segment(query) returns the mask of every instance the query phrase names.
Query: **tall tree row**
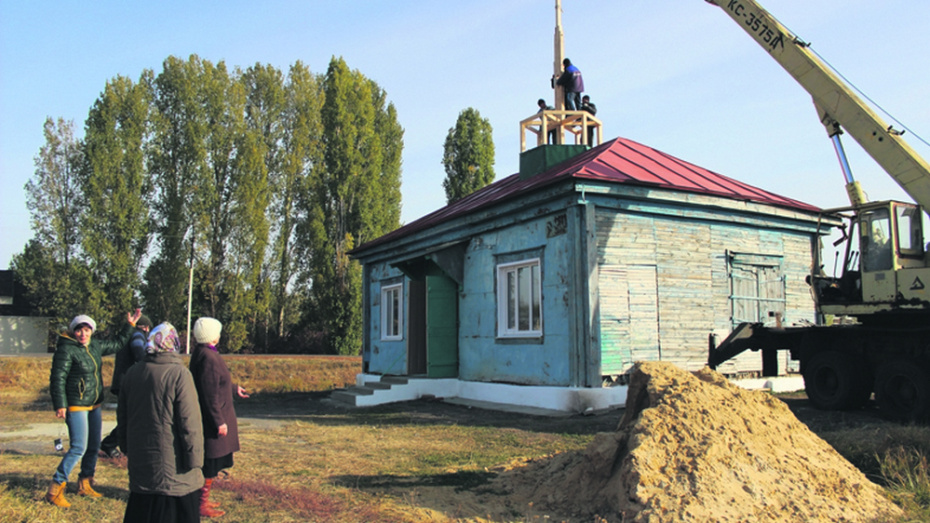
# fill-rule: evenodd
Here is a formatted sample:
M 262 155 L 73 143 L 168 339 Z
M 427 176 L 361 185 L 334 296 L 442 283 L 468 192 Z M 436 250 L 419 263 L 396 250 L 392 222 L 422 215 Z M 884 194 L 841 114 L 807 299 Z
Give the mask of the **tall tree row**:
M 317 332 L 324 341 L 323 351 L 357 354 L 361 340 L 360 267 L 346 255 L 354 246 L 397 228 L 400 214 L 400 160 L 403 132 L 385 92 L 358 71 L 350 71 L 342 59 L 333 58 L 325 75 L 316 75 L 298 61 L 286 73 L 259 63 L 242 71 L 192 56 L 186 60 L 169 56 L 158 75 L 145 70 L 137 83 L 121 76 L 109 81 L 87 115 L 83 142 L 74 138 L 72 124 L 46 122 L 46 142 L 36 159 L 36 174 L 26 187 L 36 235 L 13 265 L 45 313 L 65 319 L 75 313 L 92 313 L 105 321 L 140 303 L 153 319 L 186 327 L 189 276 L 193 265 L 193 316 L 213 315 L 224 323 L 223 343 L 232 350 L 280 351 L 298 333 Z M 68 282 L 67 289 L 54 294 L 48 273 Z

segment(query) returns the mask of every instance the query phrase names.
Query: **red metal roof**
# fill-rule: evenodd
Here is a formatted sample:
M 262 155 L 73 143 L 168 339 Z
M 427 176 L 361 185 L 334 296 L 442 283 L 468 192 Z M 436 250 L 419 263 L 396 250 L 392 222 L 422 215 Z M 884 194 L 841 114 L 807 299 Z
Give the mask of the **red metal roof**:
M 355 251 L 360 251 L 431 227 L 456 217 L 466 215 L 494 204 L 516 197 L 520 194 L 567 179 L 577 179 L 662 188 L 670 190 L 715 195 L 742 201 L 751 201 L 805 211 L 818 212 L 818 207 L 772 193 L 719 174 L 631 140 L 623 138 L 616 138 L 589 150 L 540 174 L 521 180 L 518 173 L 497 181 L 449 205 L 422 217 L 392 232 L 359 246 Z

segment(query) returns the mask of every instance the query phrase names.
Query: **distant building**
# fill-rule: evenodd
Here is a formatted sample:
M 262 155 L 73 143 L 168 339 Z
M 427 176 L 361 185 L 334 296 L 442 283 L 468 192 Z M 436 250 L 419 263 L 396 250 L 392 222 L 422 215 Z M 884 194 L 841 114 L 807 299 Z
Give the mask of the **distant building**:
M 17 314 L 21 314 L 25 303 L 18 304 L 13 302 L 20 300 L 14 300 L 15 296 L 22 295 L 22 289 L 17 287 L 13 271 L 9 270 L 0 270 L 0 314 L 4 315 Z
M 47 353 L 49 349 L 49 318 L 44 317 L 32 316 L 33 308 L 25 299 L 25 290 L 20 283 L 16 281 L 14 272 L 10 270 L 1 270 L 0 275 L 0 355 L 14 355 L 36 353 Z
M 592 396 L 609 394 L 604 383 L 621 383 L 636 360 L 668 360 L 690 370 L 705 364 L 710 333 L 726 334 L 741 321 L 815 321 L 814 305 L 805 281 L 818 240 L 819 208 L 732 179 L 633 141 L 619 137 L 597 147 L 544 145 L 523 153 L 520 171 L 350 252 L 363 265 L 364 367 L 360 383 L 385 375 L 444 379 L 449 392 L 434 394 L 449 397 L 486 387 L 494 393 L 478 399 L 510 403 L 515 392 L 532 399 L 535 389 L 568 388 L 588 399 L 568 398 L 560 409 L 605 406 Z M 760 371 L 760 356 L 751 352 L 717 369 L 727 374 Z

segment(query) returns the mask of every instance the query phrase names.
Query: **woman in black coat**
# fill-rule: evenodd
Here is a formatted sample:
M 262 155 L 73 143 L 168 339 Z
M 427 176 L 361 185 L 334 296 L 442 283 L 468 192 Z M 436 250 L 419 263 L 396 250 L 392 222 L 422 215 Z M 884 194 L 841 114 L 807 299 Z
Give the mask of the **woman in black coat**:
M 200 516 L 209 517 L 219 517 L 226 513 L 218 509 L 218 504 L 209 501 L 209 494 L 214 480 L 220 471 L 233 466 L 233 453 L 240 449 L 236 414 L 233 402 L 233 393 L 242 398 L 248 398 L 245 388 L 232 383 L 230 372 L 217 349 L 223 324 L 214 318 L 204 317 L 196 321 L 193 328 L 193 334 L 197 344 L 193 350 L 190 362 L 190 369 L 198 392 L 203 421 L 205 456 L 203 470 L 205 482 L 201 492 Z

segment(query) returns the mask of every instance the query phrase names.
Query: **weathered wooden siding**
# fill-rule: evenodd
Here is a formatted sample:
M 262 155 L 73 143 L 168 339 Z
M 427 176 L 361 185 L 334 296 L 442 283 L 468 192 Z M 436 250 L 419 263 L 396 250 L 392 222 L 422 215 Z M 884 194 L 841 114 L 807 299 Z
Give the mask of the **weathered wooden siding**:
M 657 243 L 657 272 L 658 284 L 660 356 L 663 360 L 672 361 L 686 368 L 699 367 L 705 358 L 706 351 L 697 351 L 696 348 L 703 348 L 708 326 L 712 324 L 715 304 L 712 289 L 712 277 L 711 264 L 714 255 L 711 238 L 711 229 L 707 224 L 667 218 L 656 220 L 657 236 L 666 240 Z
M 409 314 L 404 310 L 403 339 L 399 340 L 386 341 L 381 339 L 381 287 L 383 282 L 404 276 L 399 270 L 391 267 L 386 263 L 374 263 L 367 266 L 367 279 L 364 283 L 367 287 L 369 304 L 368 313 L 367 335 L 370 348 L 367 355 L 369 366 L 369 372 L 387 374 L 407 374 L 407 342 L 409 335 L 407 329 Z M 403 293 L 403 305 L 406 309 L 409 303 L 409 282 L 404 278 Z
M 572 385 L 573 356 L 578 349 L 573 342 L 571 329 L 578 284 L 572 276 L 574 268 L 573 235 L 570 231 L 578 227 L 578 211 L 569 210 L 542 216 L 483 233 L 472 238 L 466 253 L 464 287 L 461 294 L 459 334 L 460 346 L 460 379 L 474 381 L 493 381 L 522 384 L 563 386 Z M 496 268 L 501 256 L 520 256 L 541 256 L 543 325 L 544 337 L 537 339 L 498 339 L 497 334 L 498 308 L 496 286 Z
M 786 324 L 814 318 L 814 308 L 805 282 L 816 224 L 811 214 L 711 196 L 661 191 L 635 186 L 589 183 L 552 187 L 407 237 L 394 244 L 379 245 L 365 256 L 365 358 L 372 373 L 406 374 L 408 366 L 410 279 L 404 279 L 404 340 L 381 341 L 380 292 L 382 283 L 398 281 L 402 272 L 390 265 L 400 263 L 406 270 L 452 244 L 461 247 L 461 286 L 458 293 L 458 377 L 464 380 L 559 386 L 598 386 L 601 375 L 626 373 L 634 361 L 662 359 L 696 370 L 705 364 L 708 334 L 727 335 L 734 325 L 734 308 L 753 302 L 755 289 L 750 278 L 735 292 L 732 285 L 733 260 L 767 259 L 770 265 L 762 270 L 783 277 L 782 288 L 759 288 L 783 302 Z M 498 301 L 496 282 L 498 264 L 539 257 L 541 261 L 543 337 L 511 340 L 497 337 Z M 762 369 L 758 353 L 748 353 L 720 367 L 726 373 L 748 372 Z M 748 294 L 742 305 L 734 302 L 733 294 Z M 756 274 L 751 266 L 745 274 Z
M 803 278 L 809 273 L 812 240 L 810 232 L 777 228 L 769 230 L 735 220 L 727 221 L 724 212 L 720 220 L 693 219 L 685 210 L 657 209 L 657 213 L 629 213 L 613 206 L 597 208 L 597 221 L 599 319 L 603 374 L 621 374 L 629 370 L 635 360 L 668 360 L 689 369 L 698 369 L 706 363 L 708 335 L 713 332 L 724 335 L 732 329 L 734 304 L 729 253 L 758 254 L 778 266 L 765 269 L 765 279 L 775 273 L 783 279 L 771 285 L 783 285 L 783 291 L 773 288 L 760 290 L 784 304 L 786 321 L 813 320 L 814 308 Z M 748 372 L 761 370 L 761 357 L 756 353 L 748 353 L 720 368 L 726 372 Z
M 614 375 L 623 374 L 631 368 L 634 361 L 650 361 L 659 360 L 657 286 L 656 269 L 655 265 L 635 265 L 628 267 L 617 265 L 603 265 L 599 268 L 600 310 L 600 336 L 602 348 L 602 375 Z

